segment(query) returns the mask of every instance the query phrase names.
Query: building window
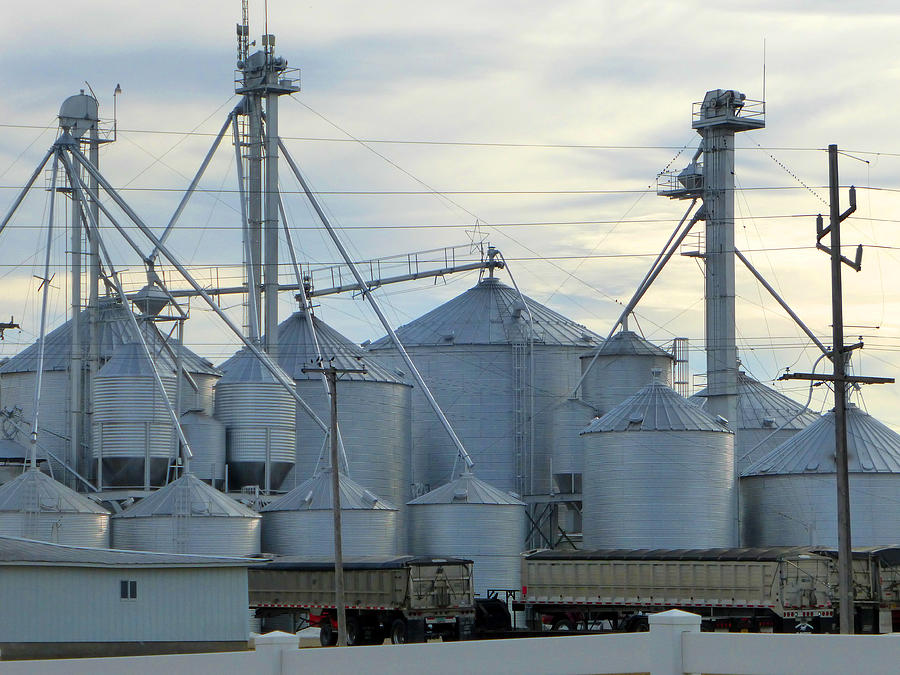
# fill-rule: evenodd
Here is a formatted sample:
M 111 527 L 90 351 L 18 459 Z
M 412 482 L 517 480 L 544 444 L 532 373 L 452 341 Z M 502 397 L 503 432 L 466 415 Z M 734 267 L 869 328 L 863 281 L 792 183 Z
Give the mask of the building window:
M 137 582 L 134 580 L 122 580 L 120 583 L 120 598 L 123 599 L 133 600 L 137 598 Z

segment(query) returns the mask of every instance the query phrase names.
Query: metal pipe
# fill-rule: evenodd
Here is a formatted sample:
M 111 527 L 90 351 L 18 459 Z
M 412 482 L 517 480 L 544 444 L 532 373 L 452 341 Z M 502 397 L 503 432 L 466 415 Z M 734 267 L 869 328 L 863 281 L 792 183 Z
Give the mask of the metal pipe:
M 37 177 L 43 169 L 50 157 L 56 150 L 55 144 L 48 151 L 39 163 L 21 191 L 18 194 L 6 215 L 0 223 L 0 234 L 4 230 L 10 220 L 24 199 L 27 193 L 31 188 Z
M 263 139 L 265 151 L 265 180 L 263 233 L 264 237 L 264 262 L 263 285 L 265 349 L 270 356 L 277 359 L 278 347 L 278 297 L 279 275 L 278 206 L 279 202 L 278 181 L 278 94 L 269 92 L 266 96 L 266 109 Z
M 30 440 L 30 449 L 29 458 L 31 469 L 37 470 L 36 447 L 39 425 L 40 399 L 45 352 L 47 307 L 50 283 L 50 276 L 49 272 L 52 243 L 53 223 L 55 212 L 57 173 L 59 161 L 59 152 L 57 148 L 54 156 L 51 174 L 51 188 L 45 257 L 42 284 L 43 288 L 38 349 L 38 359 L 33 399 L 33 419 Z
M 390 337 L 420 388 L 423 394 L 451 439 L 469 470 L 474 467 L 474 463 L 450 424 L 415 365 L 394 331 L 348 253 L 309 187 L 283 142 L 279 138 L 279 146 L 292 171 L 306 194 L 310 202 L 357 281 L 361 289 L 386 331 Z
M 148 239 L 159 248 L 160 253 L 169 261 L 207 304 L 210 308 L 241 341 L 248 350 L 253 353 L 294 399 L 310 416 L 320 428 L 327 431 L 328 427 L 315 413 L 297 393 L 293 384 L 264 352 L 248 339 L 205 290 L 200 285 L 171 251 L 154 235 L 152 231 L 133 211 L 102 175 L 89 165 L 81 152 L 74 147 L 71 154 L 91 173 L 95 174 L 100 184 L 118 206 L 125 212 Z
M 734 253 L 760 283 L 773 297 L 779 304 L 806 334 L 811 340 L 822 352 L 825 356 L 830 356 L 830 352 L 780 296 L 739 250 L 735 248 Z
M 71 238 L 71 352 L 69 362 L 69 422 L 70 436 L 66 456 L 68 461 L 74 464 L 78 463 L 83 432 L 82 398 L 83 390 L 83 354 L 81 336 L 81 323 L 82 243 L 82 234 L 81 221 L 79 216 L 80 210 L 77 194 L 73 192 L 70 216 Z
M 249 331 L 251 339 L 259 341 L 259 313 L 256 277 L 252 257 L 251 237 L 248 223 L 246 195 L 244 181 L 243 166 L 240 151 L 240 138 L 236 115 L 232 121 L 237 173 L 241 206 L 243 239 L 247 266 L 247 274 L 248 284 L 246 290 L 248 295 L 249 315 Z
M 212 158 L 219 146 L 235 114 L 234 110 L 228 114 L 225 122 L 216 137 L 210 149 L 206 155 L 197 172 L 173 215 L 160 237 L 160 241 L 165 242 L 194 192 L 210 162 Z M 154 247 L 146 261 L 150 266 L 154 263 L 159 253 L 158 248 Z

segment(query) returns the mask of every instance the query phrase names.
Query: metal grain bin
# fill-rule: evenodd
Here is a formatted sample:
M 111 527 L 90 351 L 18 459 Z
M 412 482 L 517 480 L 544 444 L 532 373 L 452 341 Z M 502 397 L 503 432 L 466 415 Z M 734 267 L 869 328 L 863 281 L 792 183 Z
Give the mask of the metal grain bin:
M 228 360 L 226 373 L 215 386 L 215 417 L 224 423 L 226 428 L 226 448 L 229 476 L 229 489 L 251 485 L 255 485 L 267 492 L 277 489 L 296 460 L 295 436 L 296 402 L 283 386 L 252 353 L 245 349 Z
M 836 476 L 834 414 L 831 410 L 743 472 L 741 483 L 744 546 L 814 546 L 837 547 Z M 850 473 L 851 537 L 854 548 L 898 543 L 900 537 L 900 435 L 854 405 L 849 403 L 847 413 L 848 468 Z
M 112 540 L 114 548 L 172 553 L 236 556 L 254 555 L 260 552 L 260 515 L 208 485 L 191 473 L 186 473 L 177 480 L 158 490 L 112 518 Z
M 474 580 L 476 593 L 484 597 L 489 590 L 520 590 L 521 572 L 520 554 L 523 548 L 526 515 L 525 504 L 512 496 L 476 478 L 470 473 L 464 473 L 456 479 L 408 503 L 410 523 L 410 552 L 414 555 L 449 556 L 471 559 L 474 563 Z
M 58 457 L 67 459 L 83 476 L 93 474 L 95 463 L 89 450 L 91 429 L 85 428 L 84 451 L 79 457 L 70 457 L 71 449 L 67 440 L 70 436 L 69 369 L 71 365 L 73 321 L 69 320 L 46 335 L 44 369 L 40 411 L 41 427 L 52 433 L 45 436 L 40 443 Z M 203 393 L 197 396 L 185 377 L 182 393 L 182 412 L 202 405 L 208 414 L 212 413 L 212 384 L 222 374 L 211 363 L 159 331 L 152 322 L 141 322 L 141 329 L 154 354 L 158 355 L 157 366 L 161 369 L 170 367 L 174 373 L 173 354 L 182 353 L 184 371 L 191 374 Z M 38 360 L 38 343 L 33 344 L 0 365 L 0 407 L 21 407 L 24 419 L 33 419 L 33 390 Z M 125 309 L 117 300 L 101 299 L 98 326 L 101 364 L 109 360 L 118 346 L 138 339 Z M 79 332 L 85 359 L 89 342 L 88 314 L 86 310 L 80 314 Z M 54 471 L 61 470 L 60 465 L 54 462 Z
M 181 426 L 193 454 L 190 464 L 191 472 L 198 478 L 220 488 L 224 485 L 226 457 L 225 443 L 226 435 L 224 423 L 198 410 L 193 410 L 181 415 Z
M 598 415 L 597 410 L 579 399 L 569 399 L 552 411 L 550 434 L 555 440 L 551 448 L 551 468 L 555 489 L 562 493 L 581 493 L 584 451 L 581 433 Z
M 93 440 L 92 453 L 98 468 L 98 484 L 105 486 L 155 486 L 164 484 L 168 465 L 176 453 L 176 436 L 168 406 L 154 376 L 154 368 L 158 369 L 170 403 L 174 406 L 176 383 L 174 373 L 149 362 L 140 344 L 129 343 L 121 345 L 95 378 L 92 434 Z
M 623 401 L 643 388 L 652 381 L 651 372 L 657 369 L 661 370 L 661 381 L 671 387 L 674 356 L 631 331 L 621 330 L 599 347 L 581 356 L 581 366 L 583 374 L 599 350 L 599 354 L 582 385 L 581 398 L 604 414 Z
M 583 433 L 585 452 L 583 482 L 583 532 L 585 549 L 614 548 L 700 548 L 736 546 L 735 485 L 733 463 L 733 435 L 725 426 L 662 383 L 655 382 L 627 399 L 588 427 Z
M 109 548 L 109 512 L 83 495 L 79 494 L 36 469 L 28 469 L 13 480 L 0 486 L 0 534 L 67 545 Z
M 568 397 L 580 377 L 579 355 L 603 340 L 583 326 L 526 297 L 524 303 L 516 290 L 489 276 L 464 293 L 400 328 L 396 331 L 465 446 L 477 460 L 479 476 L 500 489 L 547 494 L 550 490 L 550 453 L 555 439 L 548 434 L 550 410 Z M 450 479 L 457 452 L 422 394 L 414 389 L 412 418 L 413 480 L 419 494 Z M 406 370 L 390 338 L 384 337 L 370 345 L 369 351 L 394 368 Z
M 297 312 L 279 326 L 278 363 L 295 382 L 297 392 L 326 424 L 330 419 L 330 401 L 320 374 L 302 372 L 303 368 L 311 367 L 317 360 L 316 341 L 325 361 L 339 368 L 366 369 L 367 373 L 344 373 L 338 381 L 338 421 L 349 465 L 349 473 L 355 482 L 403 509 L 410 496 L 410 387 L 328 324 L 303 312 Z M 299 405 L 296 416 L 297 450 L 295 465 L 282 485 L 282 489 L 291 489 L 315 473 L 323 452 L 327 455 L 326 434 Z
M 263 518 L 263 548 L 265 552 L 286 555 L 330 557 L 334 555 L 331 468 L 326 468 L 261 510 Z M 397 507 L 381 499 L 345 475 L 340 475 L 340 489 L 343 556 L 390 556 L 402 552 L 398 547 Z
M 805 408 L 801 404 L 754 379 L 741 370 L 738 376 L 738 432 L 736 438 L 736 455 L 738 463 L 738 470 L 742 471 L 818 419 L 818 414 Z M 705 405 L 707 390 L 703 389 L 688 400 Z

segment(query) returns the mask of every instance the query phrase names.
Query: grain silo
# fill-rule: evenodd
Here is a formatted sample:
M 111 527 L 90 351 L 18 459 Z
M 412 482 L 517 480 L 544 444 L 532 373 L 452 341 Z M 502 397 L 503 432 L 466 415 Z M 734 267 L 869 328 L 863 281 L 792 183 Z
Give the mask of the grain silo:
M 805 408 L 801 404 L 754 379 L 741 370 L 738 375 L 738 429 L 735 452 L 738 463 L 738 470 L 742 471 L 819 418 L 818 414 Z M 689 399 L 693 402 L 705 403 L 707 390 L 703 389 Z
M 189 472 L 178 479 L 161 488 L 112 518 L 112 542 L 114 548 L 172 553 L 238 556 L 252 555 L 260 552 L 260 515 L 208 485 Z
M 150 362 L 141 344 L 127 343 L 118 347 L 110 359 L 99 372 L 94 383 L 94 411 L 92 423 L 92 455 L 97 467 L 97 483 L 101 486 L 131 487 L 164 485 L 169 464 L 177 454 L 176 441 L 169 405 L 174 405 L 176 384 L 175 373 Z M 155 368 L 169 398 L 164 397 L 154 374 Z
M 318 357 L 312 327 L 324 362 L 339 368 L 366 369 L 367 373 L 343 373 L 337 381 L 339 427 L 349 466 L 349 474 L 357 483 L 403 509 L 410 496 L 410 401 L 411 387 L 326 323 L 302 311 L 298 311 L 278 326 L 278 363 L 295 382 L 297 393 L 326 424 L 330 419 L 330 403 L 320 373 L 302 373 L 303 368 L 314 367 Z M 281 487 L 289 490 L 315 473 L 324 448 L 327 456 L 326 434 L 299 405 L 296 417 L 297 445 L 295 466 Z
M 600 412 L 604 414 L 651 382 L 651 371 L 660 370 L 662 383 L 671 386 L 674 355 L 664 350 L 629 330 L 622 330 L 601 345 L 581 356 L 582 374 L 593 363 L 581 387 L 581 398 Z
M 520 590 L 521 570 L 520 554 L 524 546 L 526 513 L 525 504 L 508 493 L 491 486 L 470 473 L 464 473 L 456 479 L 408 503 L 410 524 L 410 550 L 413 555 L 455 556 L 474 560 L 475 592 L 484 597 L 489 590 Z
M 261 361 L 250 350 L 244 349 L 228 360 L 225 374 L 217 383 L 215 389 L 215 417 L 226 425 L 226 449 L 230 489 L 245 486 L 255 485 L 267 492 L 277 489 L 295 462 L 295 435 L 296 403 L 292 396 Z
M 58 457 L 67 461 L 83 475 L 93 474 L 93 463 L 89 449 L 90 429 L 86 429 L 82 455 L 72 458 L 68 440 L 71 436 L 70 393 L 69 374 L 72 356 L 72 323 L 71 319 L 46 335 L 40 410 L 41 427 L 50 432 L 42 437 L 41 445 Z M 210 362 L 160 332 L 152 322 L 138 321 L 159 368 L 175 369 L 174 355 L 181 355 L 184 373 L 181 390 L 182 412 L 198 407 L 212 415 L 212 386 L 221 374 Z M 33 396 L 39 346 L 36 342 L 0 365 L 0 408 L 20 408 L 25 421 L 33 418 Z M 110 359 L 120 345 L 138 340 L 124 306 L 118 300 L 101 299 L 97 322 L 100 366 Z M 82 363 L 87 364 L 90 331 L 88 311 L 84 310 L 79 317 L 80 342 L 84 350 Z M 55 462 L 54 470 L 61 468 Z
M 584 548 L 697 548 L 736 546 L 733 453 L 733 434 L 721 423 L 660 382 L 654 382 L 616 406 L 584 431 L 583 518 Z
M 192 452 L 190 463 L 192 474 L 201 480 L 206 481 L 215 487 L 220 488 L 224 485 L 226 470 L 226 436 L 225 425 L 220 421 L 208 415 L 201 410 L 191 410 L 182 415 L 180 421 L 183 432 Z
M 582 480 L 584 453 L 582 431 L 595 419 L 599 416 L 599 412 L 593 407 L 579 399 L 567 399 L 552 412 L 550 435 L 556 440 L 551 449 L 551 469 L 555 490 L 562 493 L 577 494 L 582 493 Z
M 329 557 L 334 555 L 332 495 L 332 477 L 330 468 L 325 468 L 261 510 L 263 518 L 263 550 L 267 553 L 316 557 Z M 398 547 L 397 507 L 380 498 L 342 473 L 340 479 L 340 491 L 343 556 L 390 556 L 402 552 Z
M 10 536 L 76 546 L 109 548 L 109 512 L 85 496 L 77 493 L 34 468 L 30 468 L 14 479 L 0 486 L 0 534 Z
M 396 331 L 463 444 L 479 459 L 478 477 L 503 490 L 547 494 L 550 490 L 550 451 L 555 440 L 548 434 L 550 410 L 569 396 L 580 376 L 579 355 L 603 340 L 583 326 L 530 299 L 523 299 L 515 289 L 490 276 L 472 288 Z M 457 451 L 422 394 L 414 390 L 412 419 L 413 481 L 420 492 L 449 481 Z M 388 336 L 371 344 L 368 351 L 401 370 L 406 369 Z
M 831 410 L 744 471 L 741 478 L 743 542 L 748 546 L 838 546 L 834 414 Z M 851 512 L 852 546 L 859 547 L 896 544 L 900 537 L 900 435 L 853 404 L 848 404 L 846 419 Z

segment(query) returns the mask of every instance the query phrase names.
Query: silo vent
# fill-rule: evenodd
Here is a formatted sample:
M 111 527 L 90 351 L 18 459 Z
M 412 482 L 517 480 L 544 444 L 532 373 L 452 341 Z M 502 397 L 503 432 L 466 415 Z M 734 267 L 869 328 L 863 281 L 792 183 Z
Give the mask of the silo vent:
M 763 421 L 763 427 L 770 428 L 774 427 L 775 425 L 775 420 L 772 418 L 764 418 Z
M 629 419 L 629 424 L 638 425 L 640 425 L 643 421 L 643 415 L 639 414 L 634 414 L 636 415 L 632 415 Z
M 455 338 L 455 334 L 452 332 L 443 335 L 442 338 L 445 342 L 451 343 L 453 342 Z
M 366 348 L 371 344 L 371 340 L 367 339 L 366 340 L 361 343 L 360 342 L 360 347 L 365 348 Z
M 726 418 L 721 415 L 716 415 L 716 420 L 721 424 L 724 426 L 727 426 L 729 422 L 727 418 Z
M 468 497 L 468 491 L 465 489 L 461 489 L 454 492 L 453 497 L 453 501 L 467 501 Z
M 378 497 L 368 490 L 364 490 L 362 497 L 364 502 L 371 506 L 373 506 L 379 501 Z

